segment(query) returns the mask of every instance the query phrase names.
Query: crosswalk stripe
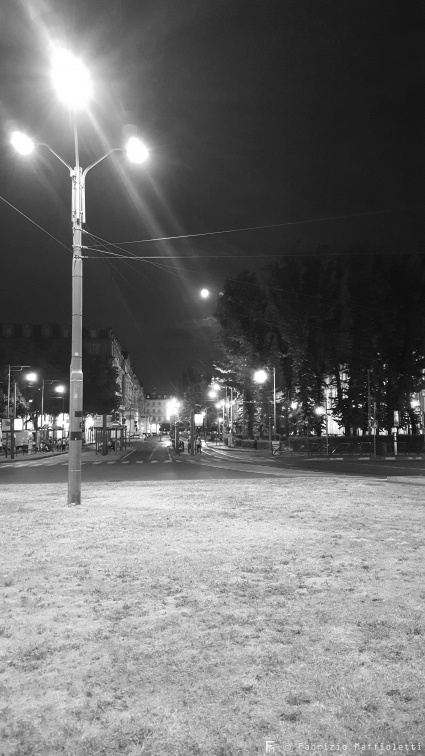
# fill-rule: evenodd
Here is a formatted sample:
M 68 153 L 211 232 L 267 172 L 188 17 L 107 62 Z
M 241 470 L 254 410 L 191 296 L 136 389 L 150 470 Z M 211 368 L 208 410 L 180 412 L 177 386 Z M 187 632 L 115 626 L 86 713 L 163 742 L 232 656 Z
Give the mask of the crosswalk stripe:
M 63 466 L 68 467 L 68 462 L 56 463 L 49 459 L 48 460 L 44 460 L 14 463 L 4 463 L 0 465 L 0 469 L 10 467 L 20 468 L 25 467 L 32 467 Z M 97 465 L 106 464 L 110 465 L 119 464 L 130 464 L 131 460 L 97 460 L 95 461 L 82 461 L 80 465 Z M 153 459 L 151 460 L 133 460 L 137 464 L 143 464 L 146 462 L 152 464 L 169 464 L 175 462 L 180 462 L 183 460 L 177 459 L 163 459 L 161 460 Z

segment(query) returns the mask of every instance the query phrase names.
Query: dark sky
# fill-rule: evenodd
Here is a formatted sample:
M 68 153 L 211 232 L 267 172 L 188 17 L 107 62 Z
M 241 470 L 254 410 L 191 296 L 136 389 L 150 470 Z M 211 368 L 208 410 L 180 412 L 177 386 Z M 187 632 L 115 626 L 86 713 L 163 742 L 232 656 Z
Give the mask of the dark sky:
M 104 247 L 85 236 L 85 244 L 120 254 L 159 257 L 155 260 L 105 259 L 104 252 L 90 251 L 84 265 L 84 326 L 112 327 L 147 390 L 171 391 L 186 367 L 200 359 L 208 366 L 214 354 L 215 302 L 226 278 L 245 268 L 262 267 L 276 257 L 294 250 L 309 252 L 322 243 L 338 253 L 356 242 L 403 250 L 417 248 L 423 236 L 424 28 L 423 3 L 380 0 L 93 0 L 17 0 L 3 4 L 0 32 L 1 54 L 0 117 L 3 131 L 0 153 L 1 282 L 0 323 L 71 322 L 71 265 L 70 178 L 65 168 L 43 147 L 28 159 L 17 155 L 9 143 L 10 130 L 18 128 L 47 143 L 70 164 L 75 164 L 71 118 L 50 87 L 50 44 L 63 43 L 84 59 L 91 71 L 96 95 L 88 111 L 78 116 L 81 158 L 84 167 L 137 131 L 151 149 L 149 162 L 136 168 L 116 154 L 87 174 L 87 231 L 119 247 Z M 277 224 L 275 228 L 202 236 L 214 232 Z M 198 235 L 177 240 L 146 242 L 154 237 Z M 211 288 L 211 300 L 200 300 L 199 289 Z

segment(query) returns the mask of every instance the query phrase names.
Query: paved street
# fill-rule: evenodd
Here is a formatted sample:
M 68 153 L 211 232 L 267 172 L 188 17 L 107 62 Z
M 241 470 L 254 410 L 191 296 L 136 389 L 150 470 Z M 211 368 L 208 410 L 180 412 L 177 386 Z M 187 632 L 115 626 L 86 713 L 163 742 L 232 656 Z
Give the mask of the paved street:
M 239 478 L 243 479 L 287 477 L 350 476 L 371 477 L 383 480 L 397 476 L 404 477 L 425 476 L 425 463 L 422 458 L 412 459 L 401 457 L 393 459 L 361 459 L 354 457 L 339 459 L 316 459 L 288 453 L 272 458 L 268 452 L 226 448 L 212 444 L 204 445 L 202 453 L 192 456 L 185 452 L 177 455 L 172 448 L 168 438 L 159 439 L 154 437 L 144 441 L 134 440 L 129 449 L 119 454 L 111 452 L 104 457 L 91 450 L 84 450 L 82 460 L 82 477 L 85 482 L 128 480 L 190 480 Z M 13 461 L 2 458 L 0 465 L 0 484 L 62 482 L 67 479 L 68 454 L 43 457 L 21 456 Z
M 192 456 L 186 452 L 179 455 L 175 453 L 168 438 L 159 439 L 154 437 L 144 441 L 132 441 L 131 448 L 120 454 L 110 453 L 104 457 L 90 450 L 82 453 L 82 478 L 85 482 L 128 480 L 190 480 L 234 478 L 282 477 L 312 475 L 307 470 L 293 470 L 277 463 L 267 456 L 259 457 L 254 454 L 242 455 L 242 459 L 234 458 L 230 451 L 203 448 L 203 453 Z M 30 483 L 61 482 L 67 479 L 68 454 L 40 458 L 22 457 L 13 461 L 3 459 L 0 465 L 0 483 Z

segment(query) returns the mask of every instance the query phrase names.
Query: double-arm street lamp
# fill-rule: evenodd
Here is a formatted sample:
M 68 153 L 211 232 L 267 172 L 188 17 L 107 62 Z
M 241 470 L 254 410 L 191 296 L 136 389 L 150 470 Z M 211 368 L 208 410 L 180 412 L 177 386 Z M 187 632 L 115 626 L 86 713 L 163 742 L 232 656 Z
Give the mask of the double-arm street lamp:
M 73 121 L 75 157 L 74 169 L 46 143 L 40 143 L 36 146 L 46 147 L 69 171 L 72 182 L 72 245 L 73 249 L 72 272 L 72 320 L 69 417 L 68 505 L 81 505 L 81 463 L 83 430 L 83 383 L 82 360 L 82 236 L 85 219 L 85 179 L 89 171 L 114 152 L 123 150 L 132 162 L 140 163 L 148 158 L 148 150 L 135 136 L 131 138 L 125 148 L 113 148 L 83 170 L 80 164 L 77 126 L 75 116 Z M 91 83 L 89 74 L 85 66 L 68 52 L 63 50 L 57 50 L 53 57 L 52 75 L 54 84 L 60 96 L 73 111 L 85 105 L 91 97 Z M 29 155 L 36 145 L 32 139 L 20 132 L 14 132 L 11 141 L 15 148 L 22 154 Z

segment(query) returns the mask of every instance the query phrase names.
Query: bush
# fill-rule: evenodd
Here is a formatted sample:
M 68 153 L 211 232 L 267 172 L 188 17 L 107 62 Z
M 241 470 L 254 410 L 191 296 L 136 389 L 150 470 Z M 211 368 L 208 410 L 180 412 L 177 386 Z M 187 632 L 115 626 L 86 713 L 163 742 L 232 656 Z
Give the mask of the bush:
M 269 440 L 263 439 L 253 440 L 255 439 L 242 439 L 240 444 L 243 448 L 262 449 L 262 450 L 266 449 L 266 450 L 270 448 L 270 444 Z

